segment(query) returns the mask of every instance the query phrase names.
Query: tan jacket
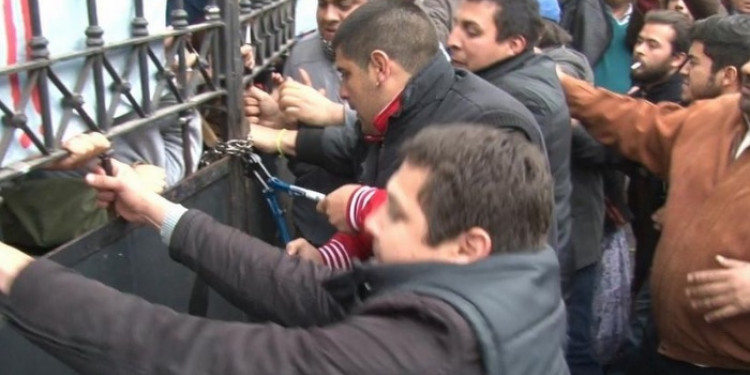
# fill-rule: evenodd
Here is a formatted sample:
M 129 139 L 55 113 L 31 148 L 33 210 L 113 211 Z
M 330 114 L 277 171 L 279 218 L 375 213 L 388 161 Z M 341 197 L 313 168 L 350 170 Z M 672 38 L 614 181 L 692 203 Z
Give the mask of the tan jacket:
M 739 106 L 739 95 L 727 95 L 711 100 L 699 101 L 688 107 L 669 103 L 653 104 L 595 88 L 584 82 L 568 77 L 563 80 L 572 116 L 586 124 L 592 135 L 604 144 L 613 145 L 625 156 L 641 163 L 653 172 L 669 181 L 668 200 L 665 207 L 665 222 L 653 265 L 651 279 L 654 312 L 661 340 L 659 351 L 670 358 L 687 362 L 721 368 L 750 370 L 750 313 L 711 324 L 703 320 L 703 312 L 692 309 L 685 295 L 687 273 L 719 267 L 714 257 L 718 254 L 750 262 L 750 231 L 747 224 L 747 214 L 750 210 L 750 152 L 744 152 L 735 161 L 734 152 L 747 131 Z

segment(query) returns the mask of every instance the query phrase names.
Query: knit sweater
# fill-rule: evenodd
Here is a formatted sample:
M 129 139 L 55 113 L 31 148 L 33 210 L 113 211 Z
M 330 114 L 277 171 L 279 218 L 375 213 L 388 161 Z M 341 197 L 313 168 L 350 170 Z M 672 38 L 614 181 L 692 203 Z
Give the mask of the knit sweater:
M 665 221 L 655 257 L 651 279 L 653 310 L 661 340 L 659 352 L 676 360 L 720 368 L 750 370 L 750 313 L 708 324 L 703 318 L 703 311 L 694 310 L 686 298 L 687 274 L 694 271 L 719 268 L 715 256 L 720 255 L 750 262 L 750 233 L 744 225 L 750 206 L 750 152 L 744 151 L 735 159 L 736 150 L 747 131 L 739 106 L 739 95 L 727 95 L 711 100 L 699 101 L 686 108 L 672 103 L 653 104 L 595 88 L 584 82 L 566 76 L 563 82 L 572 116 L 581 120 L 596 139 L 605 144 L 613 146 L 629 159 L 638 161 L 655 174 L 669 181 L 669 198 L 665 206 Z

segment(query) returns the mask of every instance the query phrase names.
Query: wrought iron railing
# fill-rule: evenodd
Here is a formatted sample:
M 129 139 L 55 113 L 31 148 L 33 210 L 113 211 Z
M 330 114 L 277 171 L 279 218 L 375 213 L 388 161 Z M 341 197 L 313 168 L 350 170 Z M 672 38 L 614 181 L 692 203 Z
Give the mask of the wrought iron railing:
M 152 0 L 86 0 L 85 4 L 88 23 L 83 31 L 84 46 L 79 50 L 51 53 L 50 33 L 60 26 L 48 23 L 44 16 L 46 7 L 65 8 L 64 0 L 21 0 L 27 33 L 27 46 L 17 46 L 27 49 L 26 59 L 0 68 L 0 82 L 12 86 L 0 91 L 0 113 L 2 117 L 2 129 L 0 137 L 0 182 L 17 177 L 57 159 L 64 157 L 66 153 L 61 147 L 62 140 L 80 131 L 100 131 L 112 138 L 149 125 L 160 119 L 177 114 L 184 128 L 193 114 L 192 108 L 222 97 L 227 113 L 224 135 L 239 137 L 246 135 L 247 127 L 242 125 L 241 99 L 243 86 L 272 64 L 292 46 L 294 34 L 294 0 L 206 0 L 204 22 L 189 26 L 183 0 L 175 0 L 170 17 L 172 29 L 150 26 L 164 23 L 165 13 L 162 20 L 146 20 L 153 3 L 166 3 Z M 129 20 L 130 38 L 107 43 L 107 25 L 102 25 L 102 15 L 115 4 L 130 3 L 134 16 Z M 239 53 L 240 46 L 248 43 L 254 45 L 256 67 L 245 75 Z M 191 35 L 202 33 L 201 45 L 193 51 Z M 190 171 L 195 162 L 185 146 L 186 171 Z M 137 114 L 121 124 L 116 120 L 125 112 Z M 188 60 L 190 51 L 198 56 L 191 66 Z M 16 152 L 21 141 L 25 142 L 23 152 Z M 163 97 L 174 98 L 169 104 L 164 104 Z

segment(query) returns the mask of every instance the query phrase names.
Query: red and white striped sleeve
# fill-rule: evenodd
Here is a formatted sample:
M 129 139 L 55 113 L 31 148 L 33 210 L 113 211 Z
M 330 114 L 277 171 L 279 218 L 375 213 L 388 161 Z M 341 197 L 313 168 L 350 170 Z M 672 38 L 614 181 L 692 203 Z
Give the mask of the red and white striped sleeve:
M 387 194 L 385 190 L 367 186 L 362 186 L 355 191 L 350 198 L 347 207 L 347 222 L 354 232 L 358 233 L 363 231 L 364 223 L 367 217 L 377 208 L 387 200 Z
M 364 233 L 358 234 L 351 234 L 340 232 L 334 235 L 329 241 L 318 249 L 326 265 L 335 269 L 350 269 L 352 266 L 352 259 L 366 259 L 372 256 L 372 238 Z

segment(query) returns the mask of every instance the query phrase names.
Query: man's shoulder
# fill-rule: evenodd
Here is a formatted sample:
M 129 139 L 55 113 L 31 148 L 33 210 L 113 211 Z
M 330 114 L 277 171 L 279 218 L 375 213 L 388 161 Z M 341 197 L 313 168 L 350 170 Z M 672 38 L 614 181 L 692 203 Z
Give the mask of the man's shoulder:
M 561 46 L 559 47 L 551 48 L 544 51 L 543 53 L 552 59 L 556 63 L 557 63 L 564 72 L 573 76 L 579 79 L 583 79 L 589 82 L 593 82 L 593 72 L 585 55 L 571 48 Z
M 683 108 L 687 111 L 684 124 L 690 127 L 694 126 L 700 129 L 704 127 L 707 121 L 714 122 L 720 122 L 724 119 L 733 118 L 737 116 L 741 116 L 741 112 L 739 103 L 741 94 L 737 93 L 726 94 L 713 98 L 694 101 L 688 106 Z M 666 102 L 660 104 L 668 103 Z
M 736 93 L 726 94 L 717 97 L 695 101 L 688 106 L 687 109 L 694 114 L 698 115 L 711 114 L 719 112 L 732 112 L 739 111 L 739 101 L 742 94 Z
M 515 122 L 515 125 L 531 125 L 536 126 L 536 122 L 531 114 L 521 102 L 506 91 L 473 74 L 465 72 L 467 74 L 459 74 L 455 83 L 451 89 L 451 94 L 447 101 L 455 104 L 444 103 L 455 106 L 456 110 L 465 110 L 469 108 L 474 112 L 470 114 L 476 116 L 480 120 L 487 121 L 488 119 L 501 120 L 500 124 L 493 121 L 491 125 L 503 125 L 505 121 Z
M 410 363 L 416 360 L 419 364 L 415 368 L 428 369 L 422 368 L 426 364 L 430 371 L 444 373 L 478 374 L 483 373 L 482 352 L 477 335 L 467 319 L 451 305 L 442 299 L 411 291 L 392 290 L 383 292 L 365 300 L 363 304 L 353 312 L 352 319 L 366 318 L 369 327 L 377 328 L 376 334 L 381 342 L 392 342 L 397 347 L 401 345 L 404 337 L 408 335 L 410 343 L 407 348 L 391 354 L 398 363 Z M 357 342 L 358 350 L 367 351 L 368 342 Z M 388 369 L 393 372 L 403 371 L 403 367 L 399 369 Z M 441 356 L 436 368 L 436 356 Z
M 329 59 L 325 54 L 319 34 L 313 33 L 303 37 L 298 41 L 295 44 L 290 53 L 287 64 L 297 65 L 320 61 L 326 61 Z
M 537 60 L 521 67 L 504 75 L 498 85 L 504 89 L 512 96 L 517 99 L 530 109 L 535 108 L 547 115 L 553 111 L 567 110 L 567 106 L 564 92 L 557 76 L 554 63 L 549 57 L 543 56 L 538 56 L 544 59 Z
M 486 111 L 507 110 L 514 112 L 517 108 L 518 101 L 514 98 L 506 91 L 467 71 L 459 70 L 456 75 L 456 79 L 445 99 L 447 101 L 462 102 L 464 105 L 474 107 L 475 110 L 482 112 Z
M 462 346 L 466 348 L 472 347 L 476 348 L 476 339 L 475 334 L 469 323 L 453 305 L 441 298 L 427 294 L 407 289 L 390 289 L 365 300 L 362 305 L 352 313 L 359 315 L 402 315 L 436 327 L 447 328 L 451 331 L 450 335 L 467 345 Z

